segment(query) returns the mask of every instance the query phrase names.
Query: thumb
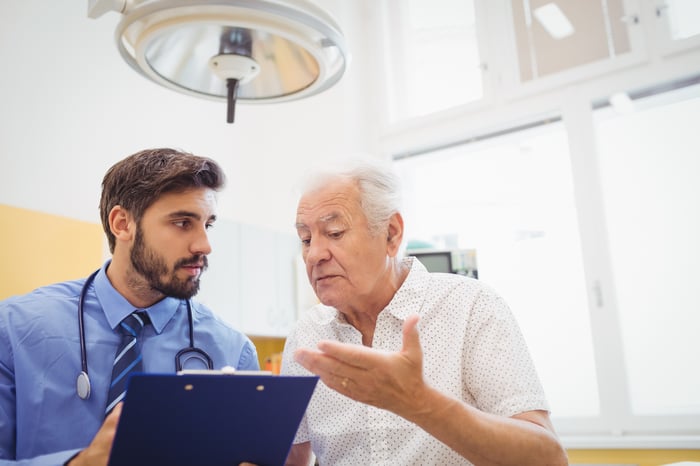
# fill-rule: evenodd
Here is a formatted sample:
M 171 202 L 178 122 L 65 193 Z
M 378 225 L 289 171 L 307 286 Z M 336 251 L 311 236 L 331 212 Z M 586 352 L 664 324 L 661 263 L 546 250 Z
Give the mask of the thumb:
M 403 325 L 403 345 L 402 352 L 407 354 L 411 360 L 422 360 L 422 351 L 420 343 L 420 339 L 417 325 L 420 319 L 418 315 L 413 314 L 406 318 Z

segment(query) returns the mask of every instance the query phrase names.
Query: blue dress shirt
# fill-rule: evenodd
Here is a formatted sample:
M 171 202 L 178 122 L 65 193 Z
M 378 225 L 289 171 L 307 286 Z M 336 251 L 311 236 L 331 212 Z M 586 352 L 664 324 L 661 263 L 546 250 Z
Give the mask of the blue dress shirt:
M 75 382 L 81 370 L 81 359 L 78 320 L 78 303 L 85 279 L 60 283 L 40 288 L 28 294 L 10 298 L 0 303 L 0 465 L 60 465 L 89 444 L 102 424 L 115 353 L 121 338 L 115 328 L 122 319 L 135 310 L 112 286 L 105 272 L 109 260 L 103 266 L 88 289 L 84 305 L 84 320 L 88 370 L 92 388 L 88 400 L 78 398 Z M 146 309 L 152 322 L 144 329 L 142 338 L 143 372 L 175 373 L 175 355 L 182 349 L 189 346 L 189 330 L 186 301 L 173 298 L 166 298 Z M 250 339 L 214 315 L 211 310 L 199 303 L 191 302 L 193 316 L 194 344 L 208 353 L 216 370 L 228 365 L 240 370 L 259 370 L 256 350 Z M 198 369 L 203 367 L 188 367 L 184 369 Z

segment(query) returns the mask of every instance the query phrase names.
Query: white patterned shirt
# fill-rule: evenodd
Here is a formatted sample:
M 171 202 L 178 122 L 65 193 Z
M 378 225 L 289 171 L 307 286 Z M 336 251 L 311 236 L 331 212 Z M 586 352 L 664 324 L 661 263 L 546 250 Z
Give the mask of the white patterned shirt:
M 378 316 L 372 347 L 389 351 L 399 351 L 402 346 L 402 324 L 411 313 L 420 315 L 418 327 L 422 349 L 424 378 L 429 385 L 444 393 L 486 412 L 508 417 L 529 410 L 548 410 L 547 401 L 520 330 L 504 300 L 480 281 L 455 274 L 429 273 L 418 260 L 407 258 L 403 261 L 411 267 L 408 276 L 389 304 Z M 414 424 L 390 412 L 351 400 L 319 382 L 295 438 L 294 443 L 310 442 L 320 465 L 441 465 L 472 464 Z M 286 341 L 282 365 L 282 375 L 310 375 L 307 371 L 293 360 L 293 352 L 298 348 L 316 348 L 317 341 L 325 339 L 362 345 L 362 335 L 334 308 L 318 304 L 304 314 Z

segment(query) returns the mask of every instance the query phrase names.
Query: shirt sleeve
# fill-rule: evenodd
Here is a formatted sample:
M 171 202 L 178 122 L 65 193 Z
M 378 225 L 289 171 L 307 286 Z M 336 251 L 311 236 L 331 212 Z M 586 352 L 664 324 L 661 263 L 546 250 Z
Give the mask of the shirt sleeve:
M 464 376 L 480 410 L 508 417 L 521 412 L 533 410 L 548 410 L 548 404 L 524 338 L 508 306 L 502 298 L 491 290 L 485 288 L 479 296 L 474 306 L 471 321 L 467 331 L 467 350 Z
M 8 314 L 8 308 L 0 305 L 0 466 L 55 466 L 62 465 L 80 451 L 80 449 L 61 451 L 20 460 L 15 460 L 16 450 L 16 399 L 14 395 L 15 390 L 13 354 L 10 343 L 10 336 L 7 332 L 11 326 L 2 318 Z
M 251 341 L 246 341 L 242 350 L 238 365 L 236 369 L 239 370 L 259 370 L 260 368 L 256 350 L 254 346 Z
M 0 302 L 0 464 L 5 464 L 3 458 L 14 458 L 15 453 L 16 433 L 16 407 L 14 374 L 12 360 L 12 351 L 9 344 L 9 336 L 7 333 L 8 326 L 3 317 L 8 313 Z
M 74 450 L 69 450 L 43 455 L 28 459 L 18 460 L 17 461 L 13 460 L 0 459 L 0 466 L 61 466 L 74 457 L 81 449 L 76 449 Z

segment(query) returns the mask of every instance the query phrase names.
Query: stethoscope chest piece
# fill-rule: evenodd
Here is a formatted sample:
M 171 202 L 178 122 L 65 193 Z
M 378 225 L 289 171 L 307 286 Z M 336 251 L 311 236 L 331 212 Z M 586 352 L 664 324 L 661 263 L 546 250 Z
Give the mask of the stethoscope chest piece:
M 85 400 L 89 398 L 91 390 L 91 386 L 89 378 L 87 372 L 81 371 L 77 378 L 76 385 L 78 395 L 81 399 Z

